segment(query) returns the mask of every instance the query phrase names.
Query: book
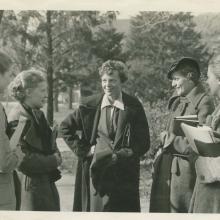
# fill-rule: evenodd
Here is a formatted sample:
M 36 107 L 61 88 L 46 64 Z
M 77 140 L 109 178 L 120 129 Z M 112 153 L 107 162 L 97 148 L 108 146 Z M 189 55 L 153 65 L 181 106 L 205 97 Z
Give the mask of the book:
M 197 115 L 187 115 L 183 116 L 178 116 L 174 118 L 173 131 L 174 134 L 178 136 L 185 136 L 185 135 L 181 127 L 181 123 L 184 123 L 189 125 L 195 127 L 199 125 L 199 121 Z
M 198 154 L 202 156 L 220 155 L 220 139 L 218 138 L 216 138 L 215 132 L 210 127 L 206 126 L 201 126 L 195 127 L 188 125 L 184 123 L 181 123 L 181 126 L 183 131 L 193 150 Z M 219 150 L 218 148 L 219 146 Z
M 198 158 L 196 161 L 195 166 L 197 175 L 202 183 L 210 183 L 218 181 L 220 181 L 220 157 L 198 157 Z

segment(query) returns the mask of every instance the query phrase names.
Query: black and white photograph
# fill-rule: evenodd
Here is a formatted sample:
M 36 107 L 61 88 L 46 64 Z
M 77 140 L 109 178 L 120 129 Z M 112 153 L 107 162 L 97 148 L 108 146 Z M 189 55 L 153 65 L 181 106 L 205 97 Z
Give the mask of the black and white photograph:
M 175 213 L 174 217 L 194 217 L 198 214 L 220 214 L 220 5 L 215 1 L 209 1 L 205 4 L 200 1 L 182 1 L 178 4 L 171 0 L 166 4 L 160 0 L 155 4 L 142 1 L 118 4 L 111 1 L 101 6 L 99 1 L 79 3 L 74 6 L 74 1 L 68 7 L 68 0 L 63 8 L 61 2 L 40 5 L 27 3 L 17 3 L 18 7 L 3 4 L 0 8 L 0 128 L 1 135 L 0 152 L 0 217 L 15 217 L 18 213 L 30 214 L 31 220 L 37 214 L 59 217 L 66 213 L 71 219 L 84 213 L 89 218 L 99 217 L 99 213 L 108 218 L 117 213 L 123 218 L 127 216 L 146 218 L 150 216 L 169 217 L 168 213 Z M 208 215 L 214 218 L 218 215 Z

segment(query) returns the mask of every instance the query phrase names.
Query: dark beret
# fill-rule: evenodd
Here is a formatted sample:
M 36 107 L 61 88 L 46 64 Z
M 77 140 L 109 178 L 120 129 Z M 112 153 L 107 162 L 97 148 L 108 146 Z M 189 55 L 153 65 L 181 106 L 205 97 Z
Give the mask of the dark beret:
M 201 75 L 199 66 L 198 62 L 194 59 L 190 57 L 184 57 L 172 64 L 167 74 L 168 79 L 172 79 L 172 74 L 176 71 L 186 67 L 190 67 L 194 69 L 196 72 L 198 80 L 200 76 Z

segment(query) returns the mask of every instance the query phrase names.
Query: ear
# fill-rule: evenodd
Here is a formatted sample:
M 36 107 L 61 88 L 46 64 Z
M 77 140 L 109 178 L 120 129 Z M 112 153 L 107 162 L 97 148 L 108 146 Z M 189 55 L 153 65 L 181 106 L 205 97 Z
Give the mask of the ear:
M 194 73 L 191 72 L 187 73 L 187 78 L 190 80 L 194 79 L 193 78 L 193 74 Z
M 31 89 L 29 88 L 25 90 L 25 94 L 27 97 L 31 95 Z

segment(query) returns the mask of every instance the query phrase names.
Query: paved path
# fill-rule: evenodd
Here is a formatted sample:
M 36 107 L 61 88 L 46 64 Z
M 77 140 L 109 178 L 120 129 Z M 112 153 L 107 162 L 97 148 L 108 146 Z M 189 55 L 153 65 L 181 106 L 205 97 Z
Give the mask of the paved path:
M 60 197 L 61 211 L 72 211 L 73 203 L 74 192 L 74 188 L 75 176 L 71 175 L 73 174 L 66 173 L 62 173 L 62 178 L 56 183 L 59 193 Z
M 62 173 L 62 177 L 56 184 L 59 192 L 60 198 L 61 207 L 61 211 L 72 211 L 73 203 L 74 191 L 75 175 L 72 174 L 64 171 Z M 149 201 L 149 196 L 147 197 L 142 195 L 141 200 L 141 208 L 142 212 L 147 212 L 149 209 Z M 63 140 L 64 139 L 58 138 L 57 140 L 57 144 L 59 149 L 61 152 L 70 151 L 70 150 Z M 147 182 L 152 178 L 145 176 L 145 177 L 144 183 L 146 186 Z M 144 189 L 144 191 L 149 191 L 149 189 Z

